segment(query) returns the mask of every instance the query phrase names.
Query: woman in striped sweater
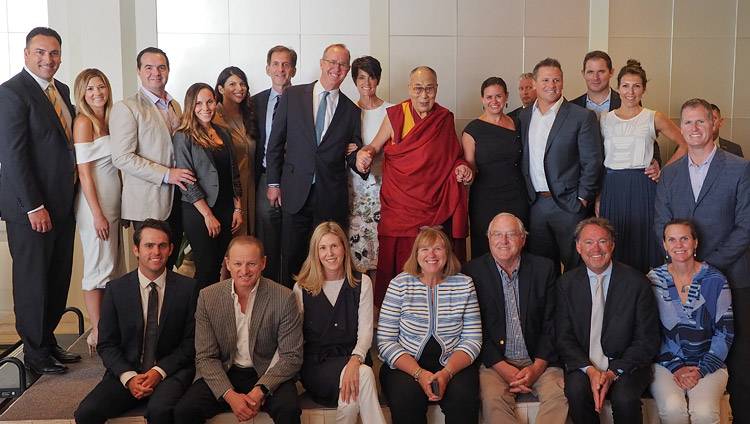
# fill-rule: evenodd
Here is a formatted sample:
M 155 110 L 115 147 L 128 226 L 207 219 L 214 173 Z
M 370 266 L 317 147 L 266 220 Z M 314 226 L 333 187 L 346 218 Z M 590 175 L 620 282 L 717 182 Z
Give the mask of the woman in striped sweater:
M 478 372 L 472 364 L 479 354 L 482 338 L 480 313 L 474 285 L 470 277 L 459 273 L 460 265 L 452 250 L 447 236 L 439 229 L 431 227 L 421 230 L 417 236 L 410 256 L 404 267 L 404 271 L 390 282 L 380 313 L 377 335 L 378 350 L 385 364 L 380 371 L 381 386 L 389 402 L 393 423 L 426 423 L 427 402 L 439 402 L 448 423 L 478 423 Z

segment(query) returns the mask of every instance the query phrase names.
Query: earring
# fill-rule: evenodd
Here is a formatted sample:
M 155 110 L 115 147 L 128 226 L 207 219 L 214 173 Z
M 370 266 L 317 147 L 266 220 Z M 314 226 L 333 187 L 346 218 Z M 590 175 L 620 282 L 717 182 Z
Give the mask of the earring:
M 481 107 L 482 111 L 485 111 L 485 106 L 484 105 Z

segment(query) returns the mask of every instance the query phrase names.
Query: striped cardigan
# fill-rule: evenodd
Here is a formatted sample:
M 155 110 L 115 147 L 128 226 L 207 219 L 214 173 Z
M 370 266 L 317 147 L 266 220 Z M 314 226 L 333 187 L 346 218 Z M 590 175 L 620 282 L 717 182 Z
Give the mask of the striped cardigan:
M 396 360 L 402 355 L 407 354 L 419 359 L 425 346 L 431 337 L 435 337 L 442 349 L 440 364 L 445 365 L 453 352 L 459 350 L 464 352 L 474 361 L 480 352 L 482 340 L 481 317 L 475 289 L 472 279 L 464 274 L 451 275 L 442 283 L 434 287 L 428 287 L 417 278 L 402 272 L 390 282 L 380 313 L 377 334 L 377 344 L 381 359 L 393 369 Z M 431 302 L 434 293 L 435 302 Z

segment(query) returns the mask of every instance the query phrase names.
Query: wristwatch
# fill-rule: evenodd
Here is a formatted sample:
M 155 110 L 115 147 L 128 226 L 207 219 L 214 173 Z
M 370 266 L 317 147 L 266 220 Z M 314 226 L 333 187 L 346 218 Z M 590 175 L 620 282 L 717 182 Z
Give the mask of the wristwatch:
M 269 391 L 268 387 L 262 384 L 259 384 L 255 386 L 258 387 L 259 387 L 263 394 L 264 398 L 268 396 Z

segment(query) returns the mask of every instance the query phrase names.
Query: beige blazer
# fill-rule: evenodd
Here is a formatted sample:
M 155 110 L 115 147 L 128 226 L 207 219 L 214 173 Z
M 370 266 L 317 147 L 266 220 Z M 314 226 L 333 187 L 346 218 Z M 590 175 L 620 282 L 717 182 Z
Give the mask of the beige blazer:
M 272 394 L 279 385 L 288 380 L 295 378 L 303 362 L 303 339 L 301 319 L 298 310 L 295 297 L 291 290 L 262 276 L 258 283 L 257 292 L 250 323 L 249 349 L 252 354 L 253 365 L 259 377 L 258 383 L 266 386 Z M 195 315 L 196 379 L 203 378 L 217 399 L 233 387 L 226 373 L 232 366 L 234 354 L 237 348 L 237 334 L 232 293 L 232 279 L 227 279 L 201 290 L 198 300 Z M 278 349 L 278 361 L 273 357 Z
M 174 193 L 174 185 L 163 183 L 163 179 L 168 169 L 175 166 L 175 159 L 170 130 L 156 106 L 140 88 L 137 93 L 114 104 L 110 114 L 109 128 L 110 132 L 112 158 L 114 165 L 122 171 L 123 178 L 121 215 L 123 219 L 142 221 L 148 218 L 166 220 L 171 213 Z M 181 117 L 181 110 L 178 102 L 174 99 L 171 103 L 177 116 Z

